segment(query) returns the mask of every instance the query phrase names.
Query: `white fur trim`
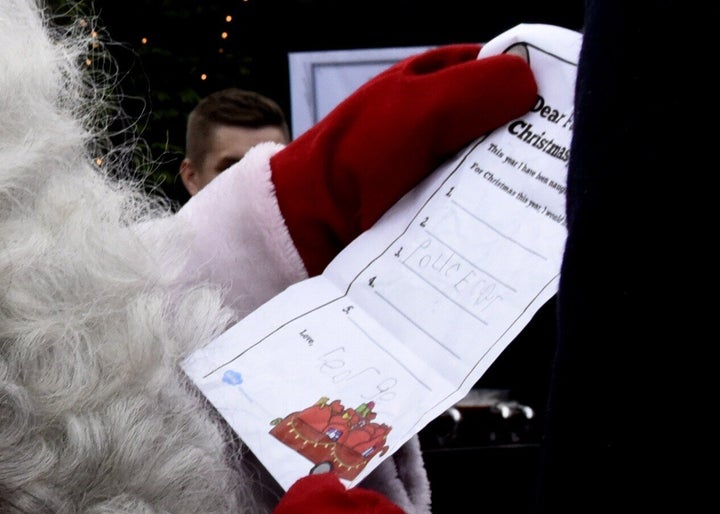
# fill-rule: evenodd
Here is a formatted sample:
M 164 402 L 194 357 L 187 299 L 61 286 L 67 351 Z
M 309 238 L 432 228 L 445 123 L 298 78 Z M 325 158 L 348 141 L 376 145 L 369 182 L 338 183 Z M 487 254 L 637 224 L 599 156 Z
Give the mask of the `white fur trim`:
M 249 151 L 243 159 L 223 172 L 188 202 L 177 214 L 192 227 L 194 234 L 188 265 L 188 275 L 193 280 L 208 280 L 226 288 L 225 301 L 242 317 L 292 284 L 308 277 L 303 263 L 293 243 L 279 208 L 271 179 L 269 159 L 284 146 L 274 143 L 262 143 Z
M 360 486 L 380 492 L 390 499 L 399 506 L 408 514 L 431 514 L 431 493 L 430 484 L 424 464 L 419 438 L 416 434 L 388 459 L 384 461 L 369 475 L 361 482 Z

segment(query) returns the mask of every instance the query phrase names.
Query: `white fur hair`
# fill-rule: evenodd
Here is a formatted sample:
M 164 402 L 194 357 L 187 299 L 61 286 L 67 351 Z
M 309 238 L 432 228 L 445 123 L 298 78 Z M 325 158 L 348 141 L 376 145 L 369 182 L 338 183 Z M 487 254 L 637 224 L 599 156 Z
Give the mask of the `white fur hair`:
M 172 222 L 152 253 L 138 238 L 133 228 L 136 223 L 162 218 L 170 220 L 169 207 L 143 193 L 140 182 L 128 179 L 121 151 L 107 144 L 108 117 L 119 111 L 111 104 L 112 73 L 104 85 L 88 74 L 85 59 L 97 40 L 91 37 L 93 18 L 61 27 L 36 0 L 0 0 L 0 340 L 0 511 L 4 513 L 167 513 L 258 512 L 265 508 L 255 502 L 257 484 L 231 463 L 239 455 L 228 455 L 229 436 L 186 382 L 176 365 L 184 355 L 214 338 L 231 321 L 231 313 L 222 307 L 219 291 L 204 286 L 181 291 L 173 285 L 183 266 L 181 232 Z

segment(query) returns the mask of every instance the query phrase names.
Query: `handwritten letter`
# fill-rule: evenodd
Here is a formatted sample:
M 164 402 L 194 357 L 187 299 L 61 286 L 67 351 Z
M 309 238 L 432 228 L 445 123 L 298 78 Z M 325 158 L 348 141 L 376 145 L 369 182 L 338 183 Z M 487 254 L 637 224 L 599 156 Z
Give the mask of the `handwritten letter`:
M 538 99 L 532 111 L 472 143 L 401 200 L 377 224 L 347 247 L 320 276 L 294 285 L 256 311 L 184 362 L 184 370 L 285 489 L 308 472 L 333 471 L 352 487 L 433 419 L 462 398 L 545 302 L 555 294 L 565 240 L 565 192 L 573 119 L 573 92 L 581 36 L 574 31 L 545 25 L 520 25 L 483 46 L 481 57 L 508 51 L 526 56 L 540 86 Z

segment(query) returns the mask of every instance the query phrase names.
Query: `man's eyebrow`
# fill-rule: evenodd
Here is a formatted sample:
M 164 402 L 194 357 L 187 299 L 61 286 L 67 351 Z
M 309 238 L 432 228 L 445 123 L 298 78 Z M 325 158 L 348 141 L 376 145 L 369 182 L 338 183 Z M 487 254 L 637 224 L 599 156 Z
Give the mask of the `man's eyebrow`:
M 237 156 L 228 156 L 221 159 L 217 164 L 217 171 L 222 171 L 226 169 L 240 160 L 244 157 L 244 154 Z

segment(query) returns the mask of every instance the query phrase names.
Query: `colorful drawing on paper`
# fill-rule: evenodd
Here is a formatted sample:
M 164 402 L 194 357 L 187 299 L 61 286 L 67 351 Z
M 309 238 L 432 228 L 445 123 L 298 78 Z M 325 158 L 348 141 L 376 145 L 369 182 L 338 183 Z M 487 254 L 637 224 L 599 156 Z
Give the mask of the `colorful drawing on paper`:
M 309 474 L 332 471 L 341 478 L 353 481 L 375 455 L 385 455 L 388 449 L 386 439 L 393 427 L 383 424 L 379 424 L 373 421 L 377 415 L 373 410 L 374 402 L 363 403 L 356 408 L 345 408 L 339 399 L 329 402 L 329 398 L 323 396 L 319 401 L 304 410 L 291 413 L 284 418 L 276 418 L 270 423 L 275 426 L 268 432 L 273 436 L 308 459 L 314 464 Z

